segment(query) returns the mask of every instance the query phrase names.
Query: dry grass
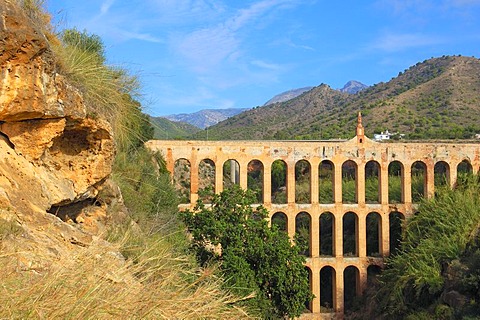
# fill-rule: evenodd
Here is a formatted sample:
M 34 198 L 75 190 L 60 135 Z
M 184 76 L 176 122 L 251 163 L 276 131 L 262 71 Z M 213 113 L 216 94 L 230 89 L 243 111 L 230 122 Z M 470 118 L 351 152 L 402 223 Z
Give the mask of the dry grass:
M 140 255 L 135 263 L 123 261 L 114 251 L 108 251 L 91 248 L 84 248 L 59 262 L 56 266 L 45 272 L 27 271 L 18 271 L 18 266 L 14 255 L 0 254 L 0 278 L 2 279 L 0 287 L 0 319 L 207 319 L 232 319 L 249 318 L 244 312 L 233 305 L 237 299 L 220 288 L 221 280 L 213 275 L 212 270 L 201 270 L 192 266 L 187 259 L 172 255 L 168 244 L 159 240 L 156 245 L 151 246 Z

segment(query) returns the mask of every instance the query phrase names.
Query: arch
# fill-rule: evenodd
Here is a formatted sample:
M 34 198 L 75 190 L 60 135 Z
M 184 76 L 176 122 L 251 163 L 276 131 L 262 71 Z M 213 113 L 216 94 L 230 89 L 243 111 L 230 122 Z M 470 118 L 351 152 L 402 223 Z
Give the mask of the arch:
M 388 191 L 389 203 L 404 203 L 404 168 L 403 164 L 399 161 L 394 161 L 389 164 L 388 169 Z
M 271 220 L 271 224 L 272 226 L 275 225 L 279 228 L 277 229 L 287 232 L 288 230 L 288 218 L 286 214 L 282 212 L 277 212 L 273 214 Z
M 382 269 L 380 266 L 373 264 L 374 265 L 369 265 L 367 268 L 367 285 L 370 286 L 378 282 L 378 275 L 381 273 Z
M 199 198 L 205 203 L 211 203 L 212 198 L 215 191 L 215 163 L 210 159 L 203 159 L 199 164 L 198 170 L 199 172 L 198 181 L 199 179 Z
M 344 214 L 343 219 L 343 256 L 358 256 L 358 217 L 356 213 L 352 212 L 348 212 Z
M 324 266 L 320 271 L 320 313 L 332 313 L 336 308 L 336 272 L 334 268 L 330 266 Z
M 390 255 L 395 254 L 399 250 L 401 243 L 402 236 L 403 230 L 403 225 L 405 218 L 403 214 L 397 211 L 392 211 L 394 212 L 389 213 L 389 247 Z
M 320 250 L 320 256 L 335 256 L 335 216 L 330 212 L 325 212 L 320 215 L 319 220 L 320 234 L 319 232 Z
M 311 217 L 309 213 L 302 211 L 296 215 L 295 222 L 295 229 L 297 237 L 297 244 L 301 245 L 305 249 L 300 253 L 306 256 L 311 256 Z
M 342 165 L 342 203 L 357 203 L 357 192 L 358 188 L 357 183 L 357 172 L 358 174 L 357 165 L 353 160 L 346 160 Z
M 381 256 L 381 232 L 382 228 L 381 223 L 382 223 L 380 214 L 376 212 L 370 212 L 366 217 L 366 248 L 367 256 L 376 257 Z
M 319 175 L 319 202 L 323 204 L 331 203 L 335 203 L 334 197 L 335 175 L 335 168 L 333 162 L 327 160 L 323 160 L 319 165 L 319 171 L 318 169 Z
M 179 197 L 179 202 L 185 204 L 190 203 L 191 199 L 190 197 L 191 193 L 191 164 L 187 159 L 181 158 L 176 160 L 174 164 L 173 183 Z
M 312 282 L 313 276 L 312 278 L 312 273 L 311 269 L 307 266 L 303 267 L 306 269 L 308 277 L 308 281 L 310 289 L 310 292 L 312 292 L 313 283 Z M 312 300 L 307 299 L 307 301 L 305 301 L 305 308 L 310 312 L 312 312 Z
M 421 199 L 425 197 L 426 183 L 427 174 L 426 173 L 426 164 L 421 161 L 417 161 L 412 164 L 411 169 L 411 185 L 412 203 L 417 203 L 421 201 Z
M 271 172 L 271 202 L 275 204 L 287 204 L 287 164 L 282 160 L 276 160 L 272 163 Z
M 466 159 L 463 159 L 457 166 L 457 176 L 459 175 L 472 173 L 473 172 L 473 168 L 470 162 Z
M 234 185 L 239 185 L 240 181 L 240 167 L 238 162 L 237 161 L 233 159 L 228 159 L 230 160 L 225 161 L 223 165 L 223 188 L 224 190 L 233 186 Z
M 450 183 L 450 170 L 449 165 L 447 162 L 443 161 L 438 161 L 434 166 L 434 184 L 435 190 L 440 187 L 451 184 Z
M 359 271 L 357 267 L 353 266 L 349 266 L 344 269 L 344 308 L 346 311 L 351 310 L 354 304 L 355 298 L 359 295 L 360 291 L 360 281 Z
M 311 167 L 310 163 L 306 160 L 299 160 L 295 165 L 295 203 L 311 203 Z
M 366 203 L 380 203 L 380 166 L 378 162 L 373 160 L 367 162 L 365 166 L 365 199 Z
M 261 161 L 255 159 L 250 161 L 247 166 L 247 188 L 255 193 L 257 203 L 263 203 L 264 178 L 264 167 Z

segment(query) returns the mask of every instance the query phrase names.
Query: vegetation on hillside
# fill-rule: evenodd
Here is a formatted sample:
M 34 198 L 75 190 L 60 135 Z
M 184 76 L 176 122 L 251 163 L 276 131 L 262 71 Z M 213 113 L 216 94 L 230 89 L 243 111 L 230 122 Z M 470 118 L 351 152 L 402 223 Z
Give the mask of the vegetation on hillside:
M 399 319 L 477 319 L 480 312 L 480 196 L 480 176 L 460 175 L 455 189 L 444 189 L 436 193 L 435 199 L 423 201 L 419 207 L 419 212 L 407 221 L 400 250 L 387 261 L 387 268 L 381 275 L 377 284 L 368 291 L 364 309 L 351 317 L 356 318 Z
M 405 134 L 405 139 L 469 139 L 480 132 L 480 99 L 478 93 L 480 89 L 480 59 L 457 56 L 444 56 L 420 62 L 404 71 L 387 83 L 379 83 L 356 94 L 341 93 L 323 84 L 289 101 L 252 109 L 209 128 L 209 139 L 264 139 L 287 140 L 302 139 L 308 140 L 329 139 L 348 139 L 354 137 L 357 111 L 362 112 L 367 137 L 385 130 Z M 205 139 L 205 134 L 201 132 L 195 136 L 199 139 Z
M 185 122 L 179 122 L 171 121 L 165 118 L 161 117 L 150 117 L 150 121 L 154 129 L 153 139 L 161 139 L 165 140 L 172 139 L 176 140 L 187 139 L 191 138 L 197 132 L 201 131 L 201 129 L 190 124 Z
M 227 287 L 242 297 L 253 293 L 255 297 L 245 301 L 245 306 L 257 312 L 259 316 L 265 319 L 290 318 L 299 316 L 305 309 L 305 305 L 312 299 L 308 279 L 308 274 L 304 266 L 305 258 L 299 254 L 303 248 L 291 244 L 288 235 L 274 226 L 268 227 L 268 211 L 261 206 L 251 207 L 256 200 L 253 193 L 249 191 L 244 191 L 238 186 L 234 186 L 217 195 L 213 195 L 211 206 L 205 206 L 202 201 L 198 202 L 194 211 L 187 211 L 183 213 L 183 217 L 192 235 L 192 246 L 200 263 L 205 266 L 220 262 L 219 267 L 225 275 Z

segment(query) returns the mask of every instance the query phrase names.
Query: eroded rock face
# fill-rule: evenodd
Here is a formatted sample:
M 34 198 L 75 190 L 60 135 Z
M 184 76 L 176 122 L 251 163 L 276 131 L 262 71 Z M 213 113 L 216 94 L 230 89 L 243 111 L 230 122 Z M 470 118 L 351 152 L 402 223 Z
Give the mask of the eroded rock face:
M 1 1 L 0 6 L 0 210 L 8 209 L 16 212 L 28 220 L 28 215 L 44 214 L 54 206 L 71 205 L 86 199 L 94 199 L 102 185 L 110 174 L 114 155 L 114 144 L 111 127 L 108 122 L 98 119 L 87 119 L 86 107 L 79 91 L 67 81 L 65 77 L 57 73 L 55 57 L 45 36 L 34 25 L 15 2 Z

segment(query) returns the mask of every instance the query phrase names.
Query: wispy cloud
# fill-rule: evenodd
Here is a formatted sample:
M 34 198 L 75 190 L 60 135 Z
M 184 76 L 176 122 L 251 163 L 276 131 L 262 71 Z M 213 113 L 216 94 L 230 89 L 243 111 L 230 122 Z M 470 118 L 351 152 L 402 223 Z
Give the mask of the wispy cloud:
M 106 0 L 101 4 L 100 11 L 100 15 L 104 15 L 107 14 L 111 6 L 114 4 L 115 0 Z
M 443 43 L 447 40 L 422 34 L 397 34 L 389 33 L 379 38 L 375 42 L 371 47 L 373 49 L 377 49 L 389 52 L 394 52 L 412 48 L 417 47 L 428 46 Z

